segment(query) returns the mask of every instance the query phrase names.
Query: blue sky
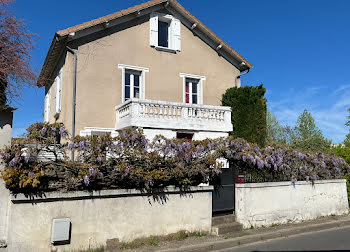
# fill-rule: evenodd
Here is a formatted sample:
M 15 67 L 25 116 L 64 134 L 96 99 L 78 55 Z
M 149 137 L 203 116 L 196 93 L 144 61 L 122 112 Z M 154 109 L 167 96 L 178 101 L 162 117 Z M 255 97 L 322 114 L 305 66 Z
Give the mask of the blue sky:
M 313 114 L 319 127 L 327 138 L 332 139 L 336 143 L 342 142 L 349 129 L 344 124 L 346 120 L 346 110 L 350 105 L 350 35 L 349 31 L 350 21 L 348 14 L 350 7 L 350 1 L 344 0 L 327 1 L 319 0 L 263 0 L 238 1 L 226 0 L 217 1 L 189 0 L 179 0 L 180 3 L 254 65 L 250 73 L 242 78 L 243 85 L 256 85 L 263 83 L 267 90 L 268 108 L 275 114 L 281 123 L 293 126 L 299 114 L 306 108 Z M 39 35 L 36 40 L 36 48 L 32 53 L 34 66 L 40 69 L 54 34 L 58 30 L 66 28 L 144 2 L 140 0 L 73 0 L 48 1 L 44 0 L 17 0 L 17 4 L 13 8 L 17 15 L 26 20 L 30 31 Z M 22 99 L 15 106 L 19 108 L 14 115 L 14 136 L 20 136 L 29 125 L 42 119 L 44 96 L 44 89 L 28 88 L 24 90 Z

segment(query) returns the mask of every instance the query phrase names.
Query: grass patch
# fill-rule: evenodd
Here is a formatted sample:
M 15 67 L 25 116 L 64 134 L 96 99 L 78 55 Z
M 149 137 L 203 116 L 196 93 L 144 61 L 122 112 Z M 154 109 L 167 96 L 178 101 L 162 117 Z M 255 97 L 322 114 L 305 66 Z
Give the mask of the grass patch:
M 103 246 L 99 246 L 101 247 L 86 249 L 88 250 L 77 250 L 71 251 L 73 250 L 63 250 L 63 252 L 103 252 L 105 251 L 105 247 Z
M 156 247 L 157 246 L 162 242 L 181 241 L 187 239 L 185 238 L 194 237 L 202 237 L 208 235 L 208 232 L 197 232 L 199 231 L 193 232 L 182 231 L 184 230 L 164 236 L 151 236 L 146 238 L 142 238 L 136 239 L 130 242 L 125 242 L 121 243 L 120 248 L 121 249 L 136 249 L 141 247 L 150 246 Z
M 278 223 L 274 223 L 270 226 L 272 227 L 276 227 L 281 225 Z

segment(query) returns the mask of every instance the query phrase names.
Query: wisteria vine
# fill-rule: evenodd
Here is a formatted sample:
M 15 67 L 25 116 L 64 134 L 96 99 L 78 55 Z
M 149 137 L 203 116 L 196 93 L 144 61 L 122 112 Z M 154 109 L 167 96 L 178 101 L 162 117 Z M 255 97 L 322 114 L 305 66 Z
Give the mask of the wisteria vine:
M 140 130 L 127 130 L 122 132 L 116 137 L 105 135 L 97 137 L 84 137 L 78 136 L 73 139 L 69 139 L 69 135 L 62 124 L 52 124 L 38 123 L 28 127 L 27 140 L 33 140 L 35 144 L 30 145 L 17 142 L 2 150 L 0 154 L 5 165 L 5 169 L 0 173 L 10 191 L 17 192 L 63 190 L 73 190 L 121 188 L 137 188 L 144 189 L 161 188 L 169 185 L 182 186 L 197 185 L 201 183 L 217 184 L 219 175 L 222 171 L 221 163 L 217 162 L 218 158 L 226 158 L 238 173 L 254 174 L 266 181 L 290 181 L 294 183 L 299 180 L 310 181 L 342 178 L 350 169 L 349 165 L 342 159 L 332 154 L 314 153 L 306 153 L 288 148 L 272 146 L 261 148 L 242 139 L 224 138 L 190 142 L 179 139 L 170 139 L 160 136 L 155 137 L 152 141 L 147 140 Z M 43 159 L 43 152 L 53 154 L 50 160 Z M 73 151 L 77 158 L 72 162 L 69 155 Z

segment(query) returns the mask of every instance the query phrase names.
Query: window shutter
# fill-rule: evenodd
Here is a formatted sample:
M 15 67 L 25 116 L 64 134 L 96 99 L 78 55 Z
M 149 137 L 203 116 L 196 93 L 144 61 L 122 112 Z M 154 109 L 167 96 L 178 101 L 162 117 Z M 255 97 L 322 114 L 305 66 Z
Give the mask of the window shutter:
M 45 96 L 44 109 L 44 122 L 49 122 L 50 105 L 50 99 L 51 89 L 49 89 Z
M 59 73 L 59 83 L 58 98 L 58 112 L 62 111 L 61 110 L 61 106 L 62 94 L 61 95 L 62 91 L 62 69 Z
M 180 20 L 176 19 L 173 19 L 171 23 L 171 28 L 172 34 L 171 38 L 172 36 L 172 49 L 179 51 L 181 51 L 181 24 Z
M 150 46 L 158 46 L 158 16 L 153 13 L 151 14 L 150 23 Z
M 58 105 L 58 99 L 57 101 L 58 97 L 58 77 L 56 77 L 55 80 L 54 85 L 55 83 L 55 101 L 54 106 L 55 106 L 54 110 L 55 114 L 59 111 L 57 111 Z
M 60 112 L 61 110 L 61 97 L 62 81 L 61 70 L 55 80 L 55 114 Z

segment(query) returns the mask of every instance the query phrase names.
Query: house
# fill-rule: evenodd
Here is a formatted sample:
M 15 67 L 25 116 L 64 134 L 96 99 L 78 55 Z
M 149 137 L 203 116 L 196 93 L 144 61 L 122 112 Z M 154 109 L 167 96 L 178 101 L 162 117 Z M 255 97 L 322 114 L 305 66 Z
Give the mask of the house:
M 221 106 L 221 97 L 225 90 L 236 85 L 240 86 L 240 73 L 249 70 L 252 65 L 196 18 L 175 0 L 154 0 L 78 25 L 56 32 L 53 39 L 40 74 L 38 86 L 45 86 L 45 99 L 44 122 L 62 122 L 73 135 L 95 135 L 106 134 L 117 135 L 119 130 L 132 127 L 143 128 L 145 135 L 150 139 L 159 134 L 169 137 L 187 138 L 196 140 L 226 136 L 232 129 L 230 108 Z

